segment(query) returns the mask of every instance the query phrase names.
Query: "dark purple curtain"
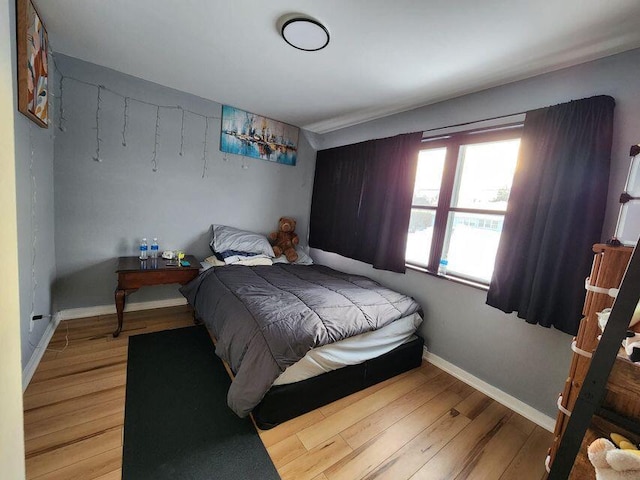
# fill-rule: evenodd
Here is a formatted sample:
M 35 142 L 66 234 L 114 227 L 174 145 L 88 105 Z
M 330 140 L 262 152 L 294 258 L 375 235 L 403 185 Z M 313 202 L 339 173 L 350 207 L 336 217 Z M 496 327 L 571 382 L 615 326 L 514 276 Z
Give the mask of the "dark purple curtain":
M 310 246 L 372 264 L 374 268 L 401 272 L 405 272 L 405 253 L 418 154 L 421 143 L 422 134 L 418 132 L 319 151 L 317 155 L 310 223 Z
M 577 334 L 584 298 L 584 280 L 589 274 L 593 258 L 592 245 L 600 241 L 607 197 L 613 125 L 614 99 L 608 96 L 597 96 L 528 112 L 525 119 L 518 162 L 496 259 L 495 268 L 486 303 L 508 313 L 515 312 L 528 322 L 556 328 L 573 335 Z

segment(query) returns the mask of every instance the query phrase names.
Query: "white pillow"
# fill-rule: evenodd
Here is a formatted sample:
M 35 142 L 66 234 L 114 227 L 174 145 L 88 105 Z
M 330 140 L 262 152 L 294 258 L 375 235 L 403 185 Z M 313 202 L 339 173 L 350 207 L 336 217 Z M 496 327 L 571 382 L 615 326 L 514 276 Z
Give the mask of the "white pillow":
M 210 246 L 214 252 L 222 252 L 231 250 L 241 252 L 261 254 L 271 257 L 275 256 L 272 248 L 268 240 L 264 235 L 242 230 L 228 226 L 214 224 L 211 228 L 212 232 L 212 237 L 210 242 Z
M 313 265 L 313 260 L 307 253 L 302 250 L 295 249 L 298 254 L 298 259 L 291 264 L 302 265 Z M 291 263 L 286 258 L 284 254 L 279 257 L 271 259 L 274 264 L 279 263 Z

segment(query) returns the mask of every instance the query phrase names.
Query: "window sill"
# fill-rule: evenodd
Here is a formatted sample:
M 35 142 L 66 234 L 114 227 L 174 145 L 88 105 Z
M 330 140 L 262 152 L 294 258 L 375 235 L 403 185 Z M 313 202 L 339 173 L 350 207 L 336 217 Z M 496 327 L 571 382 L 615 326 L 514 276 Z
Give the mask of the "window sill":
M 485 291 L 489 291 L 489 286 L 484 284 L 479 283 L 466 279 L 448 275 L 440 275 L 425 268 L 409 264 L 405 264 L 406 268 L 412 270 L 423 273 L 438 278 L 447 280 L 456 283 L 464 285 L 480 290 Z

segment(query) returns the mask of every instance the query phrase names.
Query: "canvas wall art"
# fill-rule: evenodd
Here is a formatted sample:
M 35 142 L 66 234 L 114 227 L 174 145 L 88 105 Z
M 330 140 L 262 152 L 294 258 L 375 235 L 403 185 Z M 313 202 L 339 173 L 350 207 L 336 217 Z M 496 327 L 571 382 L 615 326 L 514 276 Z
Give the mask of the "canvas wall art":
M 222 123 L 220 145 L 220 151 L 228 153 L 237 154 L 270 161 L 292 166 L 296 164 L 299 128 L 255 114 L 229 106 L 223 104 L 222 111 Z
M 44 25 L 38 13 L 30 0 L 17 0 L 17 27 L 18 89 L 18 110 L 43 128 L 48 128 L 48 36 Z

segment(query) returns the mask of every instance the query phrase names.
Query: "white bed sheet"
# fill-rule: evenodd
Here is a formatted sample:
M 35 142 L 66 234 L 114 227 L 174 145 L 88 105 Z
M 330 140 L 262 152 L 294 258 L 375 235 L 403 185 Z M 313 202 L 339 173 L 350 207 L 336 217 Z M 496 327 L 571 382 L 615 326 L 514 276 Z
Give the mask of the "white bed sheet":
M 304 380 L 345 366 L 358 364 L 386 353 L 406 342 L 410 339 L 422 322 L 421 316 L 416 313 L 402 318 L 380 329 L 358 335 L 310 350 L 303 358 L 286 369 L 276 380 L 273 385 L 284 385 Z

